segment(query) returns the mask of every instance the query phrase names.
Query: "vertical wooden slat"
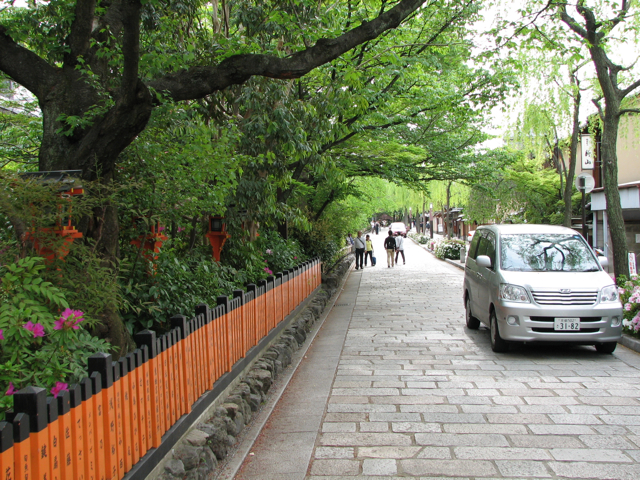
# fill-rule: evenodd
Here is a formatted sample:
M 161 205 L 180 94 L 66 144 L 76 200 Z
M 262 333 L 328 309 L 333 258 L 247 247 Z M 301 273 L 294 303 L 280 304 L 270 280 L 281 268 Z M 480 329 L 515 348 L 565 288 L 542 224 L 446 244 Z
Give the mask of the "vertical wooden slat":
M 49 438 L 46 393 L 46 389 L 30 386 L 20 390 L 14 394 L 14 412 L 27 414 L 29 418 L 30 436 L 30 444 L 31 470 L 32 478 L 50 478 L 50 442 Z
M 119 370 L 119 382 L 120 386 L 119 390 L 121 410 L 121 431 L 123 462 L 123 472 L 126 473 L 132 468 L 133 460 L 134 440 L 132 430 L 133 426 L 137 423 L 137 415 L 134 419 L 131 409 L 131 388 L 127 357 L 121 357 L 115 365 Z
M 101 426 L 104 434 L 102 445 L 104 454 L 102 471 L 105 472 L 106 478 L 111 479 L 117 477 L 118 469 L 116 414 L 115 409 L 115 398 L 113 384 L 113 369 L 112 358 L 110 354 L 102 353 L 96 353 L 88 358 L 88 370 L 91 375 L 96 372 L 100 374 L 100 394 L 97 398 L 99 413 L 102 422 Z
M 16 414 L 11 411 L 11 417 L 7 416 L 10 421 L 13 428 L 13 443 L 14 465 L 14 475 L 16 480 L 33 480 L 31 461 L 31 448 L 30 427 L 29 416 L 21 412 Z
M 99 480 L 106 480 L 105 463 L 106 448 L 105 450 L 104 407 L 102 401 L 102 382 L 100 372 L 93 372 L 90 376 L 91 386 L 93 394 L 91 403 L 93 410 L 93 434 L 90 438 L 93 440 L 93 444 L 95 455 L 94 459 L 95 471 L 95 478 Z
M 60 457 L 61 478 L 65 479 L 70 478 L 77 478 L 74 472 L 75 463 L 73 460 L 74 454 L 72 438 L 73 434 L 72 429 L 73 428 L 71 414 L 70 392 L 64 390 L 59 392 L 56 398 L 58 413 L 58 418 L 60 449 Z
M 71 428 L 71 453 L 65 462 L 70 459 L 72 463 L 74 478 L 79 479 L 87 479 L 86 470 L 86 457 L 87 453 L 85 449 L 86 421 L 83 416 L 84 410 L 82 403 L 82 393 L 80 384 L 73 384 L 69 386 L 69 393 Z
M 146 365 L 145 378 L 145 386 L 149 393 L 147 398 L 149 402 L 149 414 L 151 418 L 151 428 L 150 447 L 159 447 L 161 442 L 163 421 L 161 418 L 161 410 L 162 406 L 161 401 L 159 371 L 159 363 L 156 338 L 156 332 L 149 330 L 145 330 L 135 335 L 135 339 L 138 344 L 147 347 L 148 361 L 144 364 Z
M 212 331 L 211 312 L 207 304 L 202 303 L 196 306 L 195 312 L 196 316 L 201 316 L 203 323 L 203 336 L 205 360 L 205 365 L 202 366 L 205 368 L 205 379 L 206 389 L 210 390 L 215 382 L 214 365 L 215 348 L 212 342 Z
M 125 469 L 125 449 L 125 442 L 123 436 L 123 414 L 124 408 L 122 400 L 122 385 L 120 371 L 120 366 L 118 362 L 112 362 L 113 387 L 115 414 L 116 448 L 116 479 L 120 479 L 124 477 Z
M 0 424 L 0 479 L 6 479 L 13 480 L 16 478 L 15 471 L 14 446 L 13 435 L 13 427 L 11 423 L 2 421 Z
M 187 371 L 188 369 L 187 343 L 188 331 L 187 318 L 183 315 L 176 315 L 171 318 L 171 326 L 177 330 L 180 336 L 177 346 L 178 354 L 178 359 L 180 367 L 179 375 L 180 381 L 180 393 L 182 398 L 181 402 L 183 406 L 183 413 L 187 413 L 191 411 L 191 407 L 192 403 L 189 396 L 190 382 Z
M 48 425 L 47 429 L 49 436 L 49 444 L 50 450 L 49 454 L 50 470 L 50 480 L 62 480 L 61 471 L 60 444 L 58 413 L 58 407 L 56 399 L 53 397 L 47 397 L 47 407 Z

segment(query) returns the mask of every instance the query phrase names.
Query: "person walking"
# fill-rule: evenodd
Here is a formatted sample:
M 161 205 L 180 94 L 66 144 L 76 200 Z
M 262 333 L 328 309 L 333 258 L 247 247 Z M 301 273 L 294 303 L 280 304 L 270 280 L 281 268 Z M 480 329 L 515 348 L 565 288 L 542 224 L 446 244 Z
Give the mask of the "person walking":
M 398 258 L 399 254 L 401 254 L 403 259 L 403 264 L 406 264 L 404 250 L 404 238 L 402 234 L 398 234 L 396 238 L 395 237 L 396 247 L 395 263 L 398 264 Z
M 372 242 L 370 236 L 371 235 L 366 235 L 365 242 L 365 251 L 364 262 L 364 266 L 367 266 L 367 258 L 370 258 L 371 262 L 371 265 L 374 266 L 373 259 L 373 249 Z
M 379 233 L 380 224 L 381 223 L 377 222 L 375 224 L 375 232 L 377 236 Z
M 389 229 L 388 236 L 384 242 L 384 246 L 387 252 L 387 258 L 388 268 L 394 267 L 394 255 L 396 247 L 396 242 L 393 236 L 393 232 Z
M 358 230 L 357 236 L 354 240 L 355 251 L 356 259 L 356 265 L 355 269 L 357 270 L 363 268 L 363 260 L 365 249 L 365 241 L 362 236 L 362 232 Z

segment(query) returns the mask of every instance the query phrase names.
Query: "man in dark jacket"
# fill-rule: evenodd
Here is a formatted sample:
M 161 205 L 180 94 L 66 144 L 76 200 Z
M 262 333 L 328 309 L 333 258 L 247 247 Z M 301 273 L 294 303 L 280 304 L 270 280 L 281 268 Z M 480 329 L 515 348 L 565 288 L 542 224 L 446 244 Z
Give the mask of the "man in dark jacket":
M 387 254 L 387 258 L 388 268 L 394 267 L 394 255 L 396 247 L 396 242 L 393 236 L 393 232 L 389 228 L 388 236 L 385 240 L 384 245 L 385 250 L 386 248 Z

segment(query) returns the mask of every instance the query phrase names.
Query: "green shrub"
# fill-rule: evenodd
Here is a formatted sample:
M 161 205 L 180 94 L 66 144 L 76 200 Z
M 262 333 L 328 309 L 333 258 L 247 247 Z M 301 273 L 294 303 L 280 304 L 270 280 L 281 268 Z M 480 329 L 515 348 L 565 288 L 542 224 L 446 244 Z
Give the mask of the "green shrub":
M 233 290 L 241 287 L 250 280 L 245 272 L 232 267 L 219 264 L 203 251 L 192 251 L 188 258 L 181 258 L 168 246 L 158 254 L 158 259 L 152 266 L 144 257 L 134 272 L 130 271 L 131 266 L 123 266 L 122 291 L 125 301 L 123 316 L 128 331 L 132 334 L 144 329 L 152 329 L 160 333 L 170 330 L 170 319 L 173 315 L 182 314 L 191 317 L 198 303 L 206 303 L 213 308 L 219 295 L 231 295 Z
M 630 279 L 622 276 L 618 279 L 618 283 L 620 298 L 623 305 L 623 331 L 633 336 L 640 337 L 640 277 L 637 275 L 632 275 Z
M 460 251 L 465 247 L 465 243 L 463 240 L 453 239 L 445 239 L 435 244 L 435 254 L 437 258 L 443 259 L 447 259 L 460 260 Z
M 83 329 L 90 322 L 80 310 L 70 310 L 63 291 L 41 277 L 45 266 L 42 257 L 27 257 L 3 266 L 0 291 L 0 392 L 7 394 L 0 396 L 0 417 L 4 415 L 4 411 L 12 405 L 12 392 L 28 385 L 33 385 L 49 389 L 54 393 L 61 388 L 66 388 L 65 382 L 77 382 L 87 374 L 87 357 L 98 351 L 108 352 L 111 348 L 107 342 L 92 336 Z
M 309 258 L 319 257 L 325 266 L 334 264 L 336 258 L 340 251 L 345 245 L 345 237 L 347 236 L 332 230 L 332 225 L 326 221 L 322 220 L 314 223 L 311 231 L 307 232 L 297 231 L 293 234 Z
M 429 237 L 422 234 L 416 233 L 412 233 L 408 235 L 418 243 L 422 245 L 426 245 L 429 241 Z
M 304 253 L 299 243 L 294 239 L 285 240 L 275 231 L 261 233 L 256 242 L 261 251 L 264 261 L 264 271 L 269 275 L 289 269 L 307 260 L 308 256 Z

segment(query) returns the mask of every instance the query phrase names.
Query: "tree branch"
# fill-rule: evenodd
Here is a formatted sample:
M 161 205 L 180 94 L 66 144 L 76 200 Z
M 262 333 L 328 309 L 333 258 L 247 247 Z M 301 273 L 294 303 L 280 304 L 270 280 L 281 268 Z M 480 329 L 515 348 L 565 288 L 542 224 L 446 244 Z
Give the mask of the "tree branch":
M 124 65 L 121 86 L 121 100 L 125 106 L 133 103 L 136 92 L 136 86 L 138 81 L 139 53 L 140 19 L 140 14 L 141 4 L 140 0 L 125 0 L 123 4 L 123 47 Z
M 579 23 L 571 16 L 567 13 L 566 8 L 566 4 L 563 4 L 560 8 L 560 13 L 562 21 L 569 26 L 569 28 L 577 34 L 584 39 L 587 39 L 588 35 L 587 31 L 581 27 Z
M 95 0 L 77 0 L 75 8 L 75 17 L 71 25 L 70 33 L 67 41 L 69 46 L 70 50 L 65 56 L 64 62 L 66 66 L 74 67 L 77 63 L 78 57 L 85 57 L 90 47 L 90 41 L 92 30 L 96 4 Z
M 254 75 L 283 79 L 299 78 L 315 68 L 331 61 L 358 45 L 377 37 L 385 31 L 399 26 L 406 18 L 423 4 L 423 0 L 402 0 L 396 6 L 369 22 L 364 22 L 359 26 L 336 38 L 330 39 L 320 39 L 313 47 L 297 52 L 286 58 L 280 58 L 268 55 L 256 54 L 233 55 L 216 66 L 197 66 L 150 82 L 149 86 L 157 90 L 167 92 L 175 101 L 196 99 L 235 84 L 242 84 Z
M 639 87 L 640 87 L 640 80 L 637 80 L 637 81 L 633 83 L 629 86 L 621 91 L 622 98 L 626 97 L 629 94 L 634 90 Z
M 621 109 L 618 113 L 619 117 L 620 116 L 627 114 L 640 114 L 640 109 Z
M 619 13 L 616 15 L 617 16 L 608 22 L 612 25 L 611 26 L 610 30 L 611 30 L 621 22 L 626 16 L 628 12 L 629 6 L 627 0 L 622 0 L 622 2 Z
M 58 69 L 50 65 L 44 60 L 34 53 L 16 43 L 6 32 L 6 28 L 0 24 L 0 70 L 33 93 L 38 99 L 42 99 L 48 90 L 48 86 L 56 82 Z

